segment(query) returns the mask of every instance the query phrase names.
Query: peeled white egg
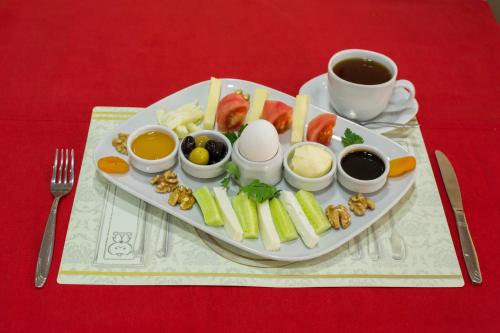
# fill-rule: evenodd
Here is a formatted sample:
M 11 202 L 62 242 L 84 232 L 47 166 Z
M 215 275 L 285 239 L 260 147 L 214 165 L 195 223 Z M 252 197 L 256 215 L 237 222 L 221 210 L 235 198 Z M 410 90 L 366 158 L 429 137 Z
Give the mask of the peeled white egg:
M 252 122 L 245 128 L 238 141 L 238 148 L 241 155 L 248 160 L 256 162 L 261 162 L 269 160 L 277 153 L 280 143 L 278 134 L 274 126 L 270 122 L 260 119 Z

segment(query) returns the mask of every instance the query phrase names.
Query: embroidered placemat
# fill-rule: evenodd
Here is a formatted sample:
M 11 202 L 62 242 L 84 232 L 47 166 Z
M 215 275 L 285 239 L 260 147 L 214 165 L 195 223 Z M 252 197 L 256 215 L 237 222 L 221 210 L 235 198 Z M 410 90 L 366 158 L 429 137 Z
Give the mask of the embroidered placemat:
M 93 111 L 87 142 L 58 275 L 58 283 L 65 284 L 139 285 L 217 285 L 285 287 L 372 286 L 407 287 L 460 287 L 464 283 L 424 143 L 419 129 L 388 133 L 387 135 L 401 144 L 417 157 L 417 179 L 413 188 L 390 212 L 374 225 L 372 236 L 368 237 L 366 232 L 357 237 L 358 254 L 346 245 L 322 257 L 305 262 L 285 265 L 251 265 L 251 259 L 238 260 L 239 254 L 207 237 L 202 236 L 192 227 L 176 219 L 166 218 L 167 214 L 118 189 L 99 177 L 91 158 L 97 143 L 104 134 L 141 110 L 134 108 L 96 107 Z M 393 259 L 393 232 L 401 236 L 404 244 L 404 258 L 400 260 Z M 368 253 L 375 248 L 378 254 L 375 258 Z

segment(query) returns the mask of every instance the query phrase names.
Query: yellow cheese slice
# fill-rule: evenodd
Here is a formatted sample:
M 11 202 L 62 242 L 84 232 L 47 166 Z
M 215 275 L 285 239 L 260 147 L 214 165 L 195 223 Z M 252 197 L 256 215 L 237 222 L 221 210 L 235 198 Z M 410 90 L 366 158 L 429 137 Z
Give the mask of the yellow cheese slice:
M 264 89 L 260 88 L 256 88 L 254 91 L 250 106 L 250 110 L 249 111 L 246 119 L 246 123 L 249 123 L 258 119 L 260 119 L 261 115 L 263 111 L 264 104 L 268 96 L 268 91 Z
M 218 78 L 211 77 L 210 81 L 210 85 L 207 105 L 203 122 L 203 129 L 213 129 L 214 127 L 217 108 L 220 97 L 221 91 L 221 82 Z
M 292 129 L 291 142 L 293 144 L 303 141 L 304 134 L 304 130 L 305 122 L 309 108 L 309 95 L 296 95 L 295 105 L 293 109 L 292 125 Z

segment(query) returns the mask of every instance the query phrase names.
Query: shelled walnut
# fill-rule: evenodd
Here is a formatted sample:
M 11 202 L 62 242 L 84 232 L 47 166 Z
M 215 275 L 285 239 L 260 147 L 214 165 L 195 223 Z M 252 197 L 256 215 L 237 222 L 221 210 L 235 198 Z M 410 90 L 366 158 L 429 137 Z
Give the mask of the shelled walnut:
M 363 194 L 359 193 L 355 195 L 350 197 L 348 202 L 350 210 L 354 212 L 355 215 L 360 216 L 364 215 L 367 208 L 371 210 L 375 210 L 375 203 L 372 199 L 366 198 Z
M 174 189 L 174 191 L 170 194 L 168 202 L 172 207 L 178 204 L 182 210 L 188 210 L 192 208 L 195 202 L 195 198 L 192 194 L 192 190 L 186 186 L 180 185 Z
M 170 170 L 166 170 L 162 175 L 157 175 L 153 177 L 150 181 L 151 184 L 156 185 L 156 192 L 161 193 L 170 193 L 178 186 L 179 182 L 176 173 Z
M 346 207 L 340 204 L 336 206 L 332 205 L 328 205 L 325 210 L 326 215 L 329 221 L 333 228 L 337 230 L 341 227 L 344 229 L 348 228 L 350 225 L 351 217 Z
M 118 133 L 117 137 L 112 140 L 112 144 L 119 153 L 126 155 L 128 155 L 127 145 L 127 141 L 129 134 L 123 133 Z

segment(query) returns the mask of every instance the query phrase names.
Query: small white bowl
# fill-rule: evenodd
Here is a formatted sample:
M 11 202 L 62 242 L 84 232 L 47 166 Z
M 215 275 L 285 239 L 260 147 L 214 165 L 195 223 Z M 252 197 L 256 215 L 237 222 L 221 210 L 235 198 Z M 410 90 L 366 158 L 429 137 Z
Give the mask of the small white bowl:
M 238 181 L 241 186 L 244 186 L 257 179 L 264 183 L 271 185 L 274 185 L 281 181 L 282 177 L 283 151 L 281 145 L 278 145 L 278 150 L 272 158 L 266 161 L 258 162 L 248 160 L 240 154 L 238 147 L 239 139 L 234 144 L 234 148 L 232 152 L 232 160 L 238 167 L 240 171 L 240 177 Z
M 335 178 L 336 170 L 337 169 L 336 158 L 333 152 L 327 147 L 321 144 L 314 142 L 300 142 L 290 147 L 284 160 L 284 177 L 287 182 L 295 188 L 310 191 L 319 191 L 325 188 L 331 184 Z M 312 145 L 320 148 L 329 153 L 332 160 L 332 165 L 328 173 L 320 177 L 314 178 L 305 177 L 297 174 L 291 168 L 289 164 L 296 148 L 300 147 L 306 145 Z
M 129 136 L 127 142 L 129 161 L 132 166 L 141 171 L 149 173 L 155 173 L 169 169 L 176 164 L 176 156 L 179 146 L 179 139 L 175 132 L 164 126 L 158 125 L 147 125 L 134 130 Z M 143 159 L 135 154 L 131 148 L 133 142 L 138 136 L 151 131 L 155 131 L 162 132 L 170 136 L 174 140 L 175 146 L 172 152 L 168 155 L 160 159 L 154 160 Z
M 202 135 L 205 135 L 211 139 L 217 141 L 221 141 L 225 143 L 228 150 L 226 154 L 222 160 L 214 164 L 202 165 L 196 164 L 188 160 L 188 158 L 184 155 L 182 151 L 179 152 L 179 160 L 183 171 L 192 176 L 198 178 L 204 179 L 217 177 L 225 172 L 225 164 L 229 161 L 231 154 L 232 150 L 231 143 L 223 134 L 216 131 L 210 130 L 202 130 L 191 134 L 191 136 L 195 138 Z
M 389 171 L 389 158 L 378 149 L 370 145 L 364 144 L 354 144 L 356 145 L 351 145 L 343 149 L 338 156 L 338 182 L 347 189 L 354 192 L 361 193 L 369 193 L 377 191 L 385 185 Z M 354 151 L 368 151 L 378 156 L 384 163 L 385 169 L 382 175 L 372 180 L 360 180 L 348 175 L 342 167 L 341 162 L 345 155 Z

